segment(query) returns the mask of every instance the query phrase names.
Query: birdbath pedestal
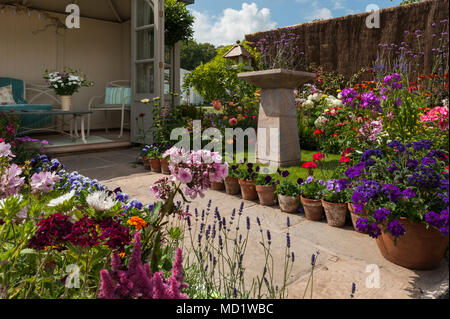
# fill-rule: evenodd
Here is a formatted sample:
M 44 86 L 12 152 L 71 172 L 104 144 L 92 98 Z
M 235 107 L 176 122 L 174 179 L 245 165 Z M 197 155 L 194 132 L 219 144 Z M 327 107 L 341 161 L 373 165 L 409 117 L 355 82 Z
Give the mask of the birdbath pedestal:
M 297 123 L 296 106 L 293 90 L 300 87 L 302 84 L 315 79 L 315 74 L 307 72 L 294 71 L 283 69 L 273 69 L 269 70 L 240 73 L 238 77 L 255 86 L 261 89 L 261 99 L 259 111 L 257 139 L 256 154 L 256 160 L 260 163 L 267 164 L 271 166 L 284 167 L 299 165 L 301 161 L 301 154 Z

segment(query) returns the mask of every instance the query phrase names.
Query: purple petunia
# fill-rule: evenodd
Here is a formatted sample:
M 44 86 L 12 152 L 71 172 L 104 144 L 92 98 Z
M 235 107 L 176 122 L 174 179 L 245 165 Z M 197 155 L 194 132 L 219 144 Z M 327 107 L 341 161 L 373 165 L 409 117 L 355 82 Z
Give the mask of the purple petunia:
M 401 224 L 398 220 L 394 220 L 389 223 L 388 224 L 388 230 L 394 237 L 398 237 L 404 235 L 405 231 L 405 230 L 402 223 Z
M 390 209 L 386 208 L 381 208 L 376 210 L 375 210 L 372 215 L 373 218 L 379 223 L 381 223 L 385 221 L 387 217 L 391 212 Z

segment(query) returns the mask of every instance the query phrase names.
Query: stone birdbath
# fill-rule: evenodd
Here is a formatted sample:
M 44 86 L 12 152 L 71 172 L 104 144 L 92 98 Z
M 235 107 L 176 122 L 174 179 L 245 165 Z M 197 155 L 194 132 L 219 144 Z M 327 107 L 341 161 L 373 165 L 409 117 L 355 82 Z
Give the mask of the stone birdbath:
M 301 161 L 301 154 L 297 123 L 296 106 L 293 90 L 310 81 L 315 79 L 315 74 L 307 72 L 286 70 L 287 69 L 272 69 L 261 71 L 239 73 L 238 77 L 255 86 L 261 89 L 261 99 L 259 111 L 256 153 L 256 158 L 259 163 L 266 164 L 271 166 L 284 167 L 299 165 Z

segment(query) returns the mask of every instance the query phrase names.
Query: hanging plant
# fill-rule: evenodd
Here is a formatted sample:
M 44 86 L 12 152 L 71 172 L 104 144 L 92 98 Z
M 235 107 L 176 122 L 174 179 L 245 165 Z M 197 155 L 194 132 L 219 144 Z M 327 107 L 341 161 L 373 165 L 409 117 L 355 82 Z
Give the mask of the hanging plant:
M 187 9 L 185 4 L 177 1 L 178 0 L 165 0 L 165 42 L 169 47 L 173 47 L 177 42 L 191 40 L 193 36 L 194 32 L 193 28 L 194 18 Z

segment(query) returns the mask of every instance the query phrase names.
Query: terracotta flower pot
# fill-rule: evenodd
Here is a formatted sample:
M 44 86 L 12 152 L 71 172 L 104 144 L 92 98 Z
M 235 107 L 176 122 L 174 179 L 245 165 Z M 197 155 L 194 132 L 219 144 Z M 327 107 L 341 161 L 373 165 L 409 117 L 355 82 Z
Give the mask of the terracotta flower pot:
M 394 243 L 394 237 L 389 233 L 383 233 L 377 239 L 377 244 L 383 257 L 396 264 L 404 267 L 416 270 L 429 270 L 437 268 L 441 262 L 449 243 L 449 236 L 444 236 L 437 230 L 430 227 L 428 230 L 424 224 L 414 224 L 403 218 L 401 221 L 405 230 L 405 234 L 397 239 L 396 246 Z
M 239 183 L 241 188 L 242 198 L 245 200 L 256 200 L 258 197 L 254 183 L 254 181 L 253 180 L 247 181 L 249 180 L 243 180 L 239 179 Z
M 223 181 L 219 182 L 211 182 L 211 184 L 210 188 L 213 190 L 220 191 L 225 189 L 225 185 Z
M 256 185 L 256 189 L 257 193 L 260 203 L 260 205 L 265 206 L 273 206 L 275 203 L 275 195 L 274 193 L 276 189 L 275 185 Z
M 355 231 L 361 233 L 368 234 L 368 231 L 366 231 L 362 232 L 357 229 L 356 224 L 358 220 L 362 217 L 366 217 L 368 215 L 368 211 L 364 209 L 362 213 L 360 214 L 355 213 L 355 209 L 352 203 L 348 203 L 348 210 L 349 208 L 351 218 Z
M 300 206 L 300 197 L 294 197 L 278 194 L 278 199 L 281 211 L 283 212 L 290 213 L 296 213 L 298 210 Z
M 166 175 L 170 175 L 171 173 L 169 167 L 169 161 L 165 158 L 161 158 L 160 160 L 161 172 Z
M 224 182 L 225 184 L 226 193 L 231 195 L 235 195 L 239 193 L 240 191 L 240 187 L 238 178 L 234 177 L 226 177 Z
M 333 227 L 342 227 L 345 225 L 347 210 L 347 203 L 331 203 L 326 201 L 322 199 L 322 205 L 324 209 L 327 220 L 328 225 L 329 225 Z
M 144 156 L 143 155 L 143 159 L 142 157 L 143 161 L 144 169 L 149 170 L 150 170 L 150 159 L 148 157 Z
M 152 172 L 155 172 L 160 173 L 161 171 L 161 164 L 159 159 L 157 158 L 153 158 L 155 159 L 150 159 L 150 167 Z
M 321 200 L 314 200 L 305 198 L 301 195 L 301 202 L 302 202 L 307 220 L 316 221 L 321 221 L 323 217 L 324 213 L 324 212 Z

